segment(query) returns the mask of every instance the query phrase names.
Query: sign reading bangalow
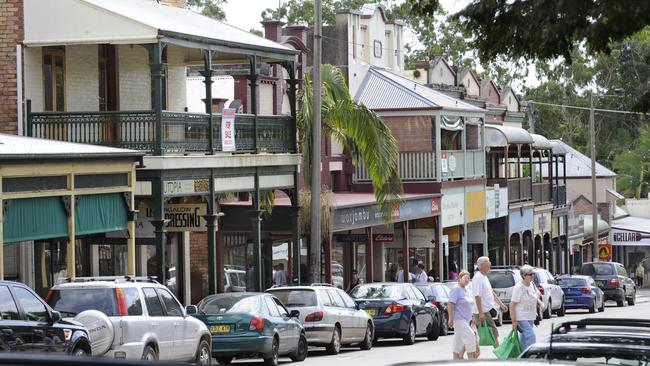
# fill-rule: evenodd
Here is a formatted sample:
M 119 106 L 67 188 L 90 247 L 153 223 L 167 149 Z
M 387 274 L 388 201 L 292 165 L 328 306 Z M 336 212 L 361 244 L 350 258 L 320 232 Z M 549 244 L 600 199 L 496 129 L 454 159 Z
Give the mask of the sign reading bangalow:
M 222 151 L 229 152 L 236 151 L 235 134 L 235 109 L 224 109 L 222 113 L 221 137 L 222 141 Z

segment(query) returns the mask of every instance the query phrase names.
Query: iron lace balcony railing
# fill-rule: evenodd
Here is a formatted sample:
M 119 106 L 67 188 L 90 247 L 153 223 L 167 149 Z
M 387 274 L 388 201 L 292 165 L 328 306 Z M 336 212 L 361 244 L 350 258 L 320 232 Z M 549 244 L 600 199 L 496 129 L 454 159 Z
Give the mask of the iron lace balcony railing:
M 436 161 L 434 152 L 402 152 L 399 154 L 398 167 L 398 171 L 403 182 L 414 181 L 420 181 L 435 180 L 436 176 Z M 355 172 L 353 178 L 353 182 L 370 182 L 371 180 L 365 165 L 362 159 L 355 167 Z

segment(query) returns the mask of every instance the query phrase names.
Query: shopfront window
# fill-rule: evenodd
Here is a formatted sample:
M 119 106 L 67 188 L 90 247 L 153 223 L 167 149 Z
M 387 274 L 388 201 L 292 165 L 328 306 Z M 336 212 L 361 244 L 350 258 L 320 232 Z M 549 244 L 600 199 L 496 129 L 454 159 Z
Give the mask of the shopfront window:
M 390 282 L 397 282 L 398 272 L 403 268 L 403 250 L 395 248 L 385 248 L 385 260 L 384 264 L 385 274 L 385 281 Z M 432 256 L 433 252 L 431 248 L 409 248 L 409 262 L 410 266 L 408 270 L 412 273 L 416 273 L 415 267 L 421 262 L 425 267 L 424 271 L 431 276 L 433 272 L 433 265 Z
M 37 241 L 34 243 L 35 247 L 34 259 L 35 263 L 34 267 L 35 271 L 35 288 L 37 293 L 42 296 L 46 294 L 48 289 L 61 280 L 68 277 L 67 262 L 67 244 L 65 239 L 60 240 L 46 241 Z

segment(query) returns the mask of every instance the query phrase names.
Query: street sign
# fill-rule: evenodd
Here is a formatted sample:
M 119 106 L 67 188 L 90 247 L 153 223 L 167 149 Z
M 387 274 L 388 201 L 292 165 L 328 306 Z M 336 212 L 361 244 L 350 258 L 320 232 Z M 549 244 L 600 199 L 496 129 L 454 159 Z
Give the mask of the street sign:
M 442 242 L 444 250 L 444 256 L 448 256 L 449 254 L 449 239 L 448 235 L 442 235 Z
M 227 152 L 236 151 L 235 132 L 235 109 L 224 109 L 222 113 L 222 123 L 221 127 L 222 139 L 222 151 Z
M 598 245 L 598 256 L 599 260 L 604 261 L 611 261 L 612 257 L 612 244 L 608 243 L 603 243 Z

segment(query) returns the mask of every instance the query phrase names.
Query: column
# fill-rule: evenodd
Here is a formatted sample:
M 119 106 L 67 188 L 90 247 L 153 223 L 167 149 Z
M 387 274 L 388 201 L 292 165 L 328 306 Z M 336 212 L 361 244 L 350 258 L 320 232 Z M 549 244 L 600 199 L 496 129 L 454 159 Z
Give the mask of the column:
M 209 191 L 206 214 L 204 217 L 206 221 L 208 253 L 208 293 L 213 294 L 217 293 L 217 278 L 220 277 L 220 272 L 224 268 L 216 266 L 216 221 L 218 216 L 215 211 L 215 202 L 216 198 L 215 193 L 215 182 L 214 170 L 211 168 L 209 179 Z M 206 105 L 206 109 L 209 108 L 211 113 L 211 108 Z M 210 153 L 214 152 L 211 148 Z
M 154 232 L 155 236 L 154 241 L 156 249 L 156 265 L 157 281 L 163 284 L 166 283 L 165 254 L 164 229 L 166 221 L 164 218 L 164 183 L 161 176 L 160 176 L 152 181 L 153 205 L 153 218 L 152 223 L 154 227 Z
M 467 238 L 468 234 L 467 223 L 462 224 L 462 238 L 461 246 L 462 244 L 461 251 L 461 259 L 462 263 L 460 266 L 460 270 L 469 270 L 468 265 L 468 247 Z
M 204 102 L 208 116 L 208 154 L 214 154 L 214 139 L 212 99 L 212 83 L 213 85 L 212 77 L 213 73 L 212 66 L 212 51 L 208 50 L 202 50 L 204 62 L 204 69 L 199 73 L 204 77 L 205 91 L 205 98 Z M 216 293 L 212 289 L 211 287 L 210 294 Z
M 403 247 L 403 282 L 409 282 L 409 264 L 410 266 L 409 257 L 409 240 L 408 221 L 402 221 Z
M 224 269 L 223 256 L 224 256 L 223 249 L 224 248 L 223 233 L 222 223 L 219 222 L 218 215 L 217 219 L 218 225 L 216 233 L 216 267 L 217 271 L 216 282 L 216 287 L 217 293 L 224 293 L 224 282 L 222 273 Z
M 367 242 L 366 251 L 366 283 L 370 283 L 374 281 L 374 247 L 373 232 L 372 227 L 366 227 L 366 234 L 368 238 Z
M 261 214 L 259 198 L 260 193 L 259 184 L 259 175 L 257 167 L 255 170 L 254 183 L 254 191 L 252 195 L 252 201 L 253 209 L 251 212 L 252 238 L 253 244 L 253 272 L 254 270 L 253 279 L 254 291 L 262 291 L 262 269 L 261 246 Z
M 162 140 L 163 131 L 162 126 L 162 81 L 164 74 L 164 66 L 162 63 L 162 52 L 163 46 L 160 42 L 152 44 L 148 49 L 152 60 L 150 66 L 151 80 L 153 88 L 153 105 L 156 118 L 154 155 L 163 155 Z
M 257 70 L 257 56 L 250 56 L 250 73 L 248 76 L 251 96 L 250 97 L 250 113 L 254 115 L 253 133 L 254 151 L 257 152 L 259 151 L 258 140 L 258 124 L 257 117 L 258 113 L 257 88 L 257 81 L 258 77 Z
M 127 274 L 130 276 L 136 276 L 136 232 L 135 230 L 138 211 L 136 210 L 135 201 L 135 195 L 130 191 L 128 195 L 129 205 L 129 211 L 127 214 L 128 219 L 127 226 L 128 233 L 127 246 Z M 135 167 L 130 174 L 131 182 L 130 187 L 134 188 L 136 180 Z
M 432 117 L 433 126 L 435 131 L 435 144 L 434 148 L 435 152 L 435 157 L 436 181 L 441 183 L 442 179 L 441 158 L 441 137 L 440 122 L 439 117 Z
M 300 214 L 300 208 L 298 205 L 298 201 L 297 197 L 298 191 L 296 187 L 295 192 L 296 196 L 294 205 L 292 207 L 291 217 L 292 237 L 292 274 L 291 283 L 297 284 L 301 284 L 301 275 L 300 271 L 301 267 L 301 253 L 300 230 L 299 224 Z
M 297 137 L 296 114 L 296 104 L 297 100 L 296 95 L 298 82 L 296 78 L 295 62 L 290 61 L 282 64 L 283 67 L 287 70 L 289 78 L 287 81 L 288 85 L 290 109 L 291 115 L 293 117 L 292 130 L 291 137 L 292 135 L 292 147 L 293 151 L 297 151 Z
M 444 255 L 443 251 L 444 251 L 442 240 L 442 233 L 441 216 L 434 217 L 434 223 L 436 234 L 435 239 L 436 243 L 435 256 L 436 266 L 433 268 L 437 268 L 437 272 L 434 277 L 436 281 L 440 281 L 440 282 L 444 280 Z
M 71 278 L 76 278 L 76 257 L 75 244 L 76 240 L 75 217 L 76 206 L 75 201 L 74 174 L 68 174 L 68 186 L 72 194 L 67 198 L 69 199 L 68 204 L 69 206 L 67 222 L 68 228 L 67 255 L 66 265 L 67 265 L 67 276 Z
M 332 251 L 332 247 L 331 243 L 332 239 L 332 234 L 330 233 L 327 238 L 322 240 L 322 244 L 324 251 L 324 256 L 325 256 L 323 265 L 325 270 L 325 282 L 331 284 L 332 282 L 331 256 Z M 310 255 L 318 255 L 320 258 L 320 253 L 310 253 Z

